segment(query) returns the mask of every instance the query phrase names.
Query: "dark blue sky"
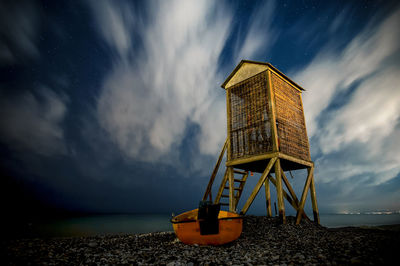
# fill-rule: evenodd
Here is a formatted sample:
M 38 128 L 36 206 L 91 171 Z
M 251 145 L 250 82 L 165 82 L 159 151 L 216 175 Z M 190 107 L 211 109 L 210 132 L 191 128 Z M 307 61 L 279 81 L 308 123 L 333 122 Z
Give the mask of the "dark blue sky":
M 385 1 L 0 1 L 0 146 L 3 201 L 8 202 L 6 211 L 34 213 L 38 210 L 93 212 L 178 212 L 195 207 L 202 195 L 226 135 L 225 93 L 219 86 L 242 59 L 270 62 L 306 89 L 303 98 L 312 157 L 316 164 L 317 195 L 321 212 L 353 212 L 400 208 L 400 90 L 399 86 L 400 8 L 395 2 Z M 263 195 L 259 195 L 249 212 L 260 214 L 265 211 Z M 304 181 L 304 172 L 299 172 L 292 182 L 300 194 Z M 249 183 L 244 198 L 257 180 L 256 176 Z

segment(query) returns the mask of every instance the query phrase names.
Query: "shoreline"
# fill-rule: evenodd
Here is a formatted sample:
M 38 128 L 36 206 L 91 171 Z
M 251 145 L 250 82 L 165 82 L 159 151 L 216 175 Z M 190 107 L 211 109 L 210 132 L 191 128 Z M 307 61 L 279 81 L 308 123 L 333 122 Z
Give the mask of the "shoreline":
M 71 237 L 20 239 L 1 240 L 2 260 L 6 265 L 27 264 L 132 264 L 197 265 L 220 264 L 269 265 L 296 265 L 311 264 L 338 265 L 357 264 L 361 265 L 372 264 L 390 264 L 397 260 L 397 248 L 400 244 L 400 224 L 368 227 L 352 227 L 328 228 L 304 221 L 299 225 L 294 225 L 294 217 L 287 217 L 288 223 L 284 225 L 280 225 L 277 218 L 271 218 L 256 216 L 247 216 L 244 221 L 243 234 L 234 242 L 221 246 L 192 246 L 181 243 L 172 231 L 142 234 L 118 235 L 102 235 L 87 237 Z

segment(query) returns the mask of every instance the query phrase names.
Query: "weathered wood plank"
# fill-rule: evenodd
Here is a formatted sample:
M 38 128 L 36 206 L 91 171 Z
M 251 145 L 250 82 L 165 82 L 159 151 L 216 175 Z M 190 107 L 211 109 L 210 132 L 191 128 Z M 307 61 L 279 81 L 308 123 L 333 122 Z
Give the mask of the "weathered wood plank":
M 298 209 L 298 203 L 295 203 L 295 202 L 291 197 L 289 194 L 288 195 L 284 189 L 283 191 L 283 196 L 293 208 L 297 211 Z M 268 177 L 272 184 L 276 187 L 276 181 L 270 174 Z M 307 216 L 305 212 L 303 212 L 302 216 L 308 220 L 310 220 L 308 216 Z
M 302 214 L 304 211 L 304 207 L 311 181 L 313 178 L 314 167 L 312 167 L 307 169 L 308 173 L 307 179 L 305 184 L 303 190 L 300 202 L 299 201 L 299 206 L 296 217 L 296 224 L 299 224 L 302 216 Z
M 288 204 L 291 204 L 295 210 L 297 210 L 297 206 L 294 201 L 290 196 L 284 189 L 282 192 L 283 193 L 283 197 L 290 203 Z M 276 189 L 277 182 L 276 184 L 276 179 L 272 176 L 270 174 L 269 179 L 271 182 L 275 187 Z
M 269 69 L 267 72 L 267 81 L 268 79 L 267 86 L 267 95 L 269 106 L 270 121 L 271 127 L 272 138 L 273 146 L 273 151 L 279 152 L 278 137 L 276 123 L 276 114 L 275 99 L 273 90 L 272 85 L 271 76 L 271 72 Z
M 267 65 L 259 64 L 254 64 L 245 62 L 241 62 L 226 80 L 222 86 L 224 89 L 229 88 L 234 85 L 261 72 L 265 71 L 268 67 Z
M 234 189 L 234 184 L 233 167 L 228 167 L 228 171 L 229 189 L 229 211 L 232 212 L 236 212 L 235 207 Z
M 222 194 L 228 179 L 228 172 L 226 167 L 225 171 L 224 176 L 223 178 L 220 186 L 216 197 L 214 203 L 216 204 L 220 202 L 221 196 Z
M 271 153 L 253 156 L 246 158 L 237 159 L 230 161 L 229 160 L 226 164 L 226 166 L 234 166 L 236 165 L 248 163 L 256 161 L 269 159 L 275 157 L 277 157 L 279 153 L 275 152 Z
M 232 154 L 231 145 L 231 130 L 232 132 L 231 123 L 231 104 L 230 97 L 231 91 L 232 90 L 228 89 L 226 91 L 226 99 L 227 117 L 227 139 L 228 143 L 227 156 L 227 161 L 230 161 L 231 159 Z
M 226 140 L 220 154 L 218 159 L 211 176 L 206 190 L 205 192 L 202 200 L 205 201 L 210 194 L 211 192 L 212 186 L 213 184 L 217 173 L 227 146 L 228 139 L 226 139 Z
M 265 190 L 266 202 L 267 213 L 267 217 L 272 217 L 271 203 L 270 188 L 269 183 L 269 179 L 267 178 L 264 183 Z
M 235 169 L 234 168 L 234 173 L 245 175 L 249 173 L 246 171 Z
M 286 176 L 282 168 L 281 171 L 281 175 L 284 182 L 290 194 L 293 199 L 296 206 L 298 206 L 298 204 L 299 202 L 297 197 Z M 296 208 L 297 210 L 297 207 Z
M 286 224 L 285 209 L 283 197 L 283 193 L 282 182 L 281 174 L 280 159 L 277 159 L 275 165 L 276 186 L 277 194 L 278 208 L 279 216 L 281 223 Z
M 311 162 L 300 159 L 297 158 L 280 152 L 279 154 L 279 158 L 294 162 L 305 166 L 306 167 L 311 167 L 313 166 L 313 162 Z
M 247 200 L 243 208 L 242 209 L 241 214 L 245 214 L 250 206 L 254 200 L 254 199 L 258 193 L 261 187 L 264 183 L 270 171 L 277 160 L 277 157 L 273 158 L 271 158 L 268 164 L 259 180 L 248 199 Z
M 239 191 L 241 189 L 237 188 L 234 188 L 235 191 Z M 225 186 L 224 189 L 229 189 L 229 186 Z
M 319 214 L 317 202 L 316 193 L 315 185 L 314 180 L 314 176 L 313 176 L 311 181 L 310 188 L 311 201 L 312 201 L 313 214 L 314 222 L 318 224 L 320 224 Z

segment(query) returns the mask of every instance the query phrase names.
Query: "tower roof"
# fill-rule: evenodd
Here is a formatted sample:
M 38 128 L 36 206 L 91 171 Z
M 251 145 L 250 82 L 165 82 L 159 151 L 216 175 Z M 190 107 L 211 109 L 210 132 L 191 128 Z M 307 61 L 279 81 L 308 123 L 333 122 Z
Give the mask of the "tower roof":
M 221 87 L 225 89 L 257 74 L 268 69 L 271 69 L 276 72 L 282 77 L 300 90 L 304 92 L 304 89 L 296 83 L 289 78 L 279 70 L 271 64 L 266 62 L 262 62 L 247 60 L 241 60 L 240 62 L 231 73 L 221 86 Z

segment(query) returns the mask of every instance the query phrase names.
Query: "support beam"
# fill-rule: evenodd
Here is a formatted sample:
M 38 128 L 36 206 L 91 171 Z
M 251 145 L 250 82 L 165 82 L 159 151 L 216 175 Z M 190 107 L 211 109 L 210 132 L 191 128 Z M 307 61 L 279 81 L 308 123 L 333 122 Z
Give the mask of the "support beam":
M 269 182 L 269 178 L 267 178 L 264 183 L 265 190 L 266 202 L 267 213 L 267 217 L 272 217 L 271 202 L 270 189 Z
M 227 169 L 228 173 L 229 189 L 229 211 L 232 212 L 236 212 L 235 207 L 234 189 L 234 178 L 233 167 L 228 167 Z
M 218 159 L 211 176 L 206 190 L 202 200 L 205 201 L 210 194 L 211 192 L 212 186 L 219 168 L 221 162 L 226 149 L 227 148 L 228 138 L 227 138 L 222 149 Z
M 263 160 L 265 160 L 276 157 L 280 154 L 276 152 L 272 152 L 274 153 L 270 153 L 259 155 L 253 156 L 249 158 L 245 158 L 237 159 L 230 161 L 226 162 L 226 166 L 233 166 L 248 163 Z
M 225 171 L 224 176 L 223 178 L 220 186 L 218 192 L 214 201 L 215 204 L 219 203 L 224 189 L 227 181 L 228 179 L 228 172 L 226 167 Z
M 227 161 L 230 161 L 231 159 L 232 152 L 231 147 L 232 149 L 231 140 L 231 129 L 232 131 L 231 124 L 231 89 L 226 89 L 226 100 L 227 124 L 227 147 Z
M 316 192 L 314 180 L 314 175 L 311 180 L 310 188 L 310 192 L 312 204 L 313 212 L 314 223 L 320 224 L 319 214 L 317 202 L 316 196 Z
M 286 224 L 285 209 L 283 197 L 283 190 L 282 185 L 281 170 L 280 161 L 281 160 L 277 159 L 275 165 L 276 186 L 277 194 L 278 208 L 279 214 L 279 218 L 281 222 L 281 223 Z
M 295 163 L 300 164 L 306 167 L 311 167 L 313 166 L 313 162 L 306 161 L 283 153 L 281 151 L 279 154 L 279 158 L 294 162 Z
M 313 175 L 314 167 L 312 167 L 307 169 L 308 173 L 307 179 L 304 187 L 303 190 L 300 202 L 299 201 L 299 206 L 296 217 L 296 224 L 299 224 L 301 219 L 304 207 L 311 181 L 313 179 Z
M 287 194 L 285 190 L 283 190 L 283 196 L 293 208 L 297 211 L 298 209 L 298 201 L 297 203 Z M 270 174 L 269 177 L 268 177 L 272 184 L 276 187 L 276 181 Z M 302 217 L 308 220 L 310 220 L 308 216 L 303 212 Z
M 254 199 L 258 193 L 261 187 L 264 183 L 270 171 L 277 160 L 276 156 L 275 158 L 271 158 L 267 166 L 259 180 L 252 192 L 250 196 L 246 202 L 241 212 L 241 214 L 245 214 L 252 203 Z
M 267 71 L 267 93 L 269 112 L 270 116 L 270 120 L 272 140 L 273 151 L 279 152 L 279 145 L 277 129 L 276 122 L 276 116 L 275 97 L 274 92 L 272 87 L 271 74 L 271 70 Z
M 292 205 L 295 210 L 297 210 L 298 207 L 294 200 L 290 197 L 291 196 L 287 194 L 285 190 L 283 190 L 283 196 L 289 203 L 290 204 Z M 269 178 L 271 181 L 271 182 L 275 187 L 276 188 L 277 183 L 275 178 L 274 177 L 270 175 Z
M 284 173 L 283 169 L 281 169 L 281 173 L 282 179 L 284 182 L 288 190 L 296 205 L 297 207 L 299 203 L 299 202 L 297 197 L 288 180 L 285 174 Z

